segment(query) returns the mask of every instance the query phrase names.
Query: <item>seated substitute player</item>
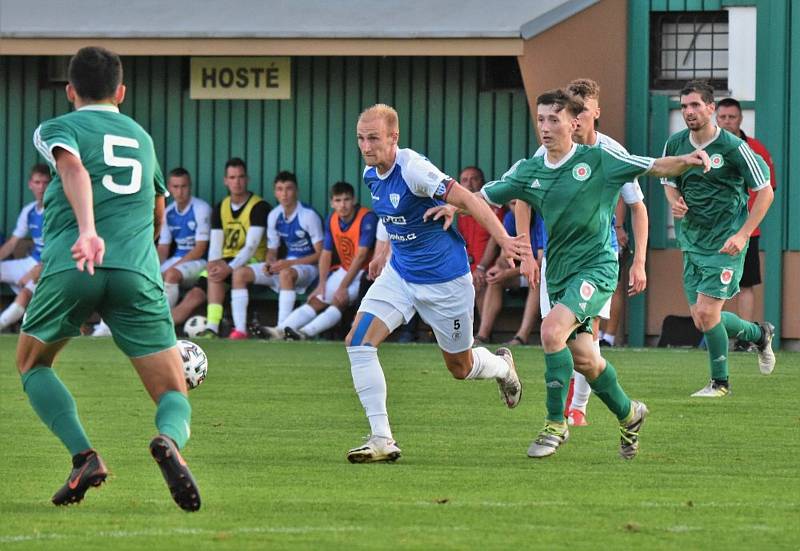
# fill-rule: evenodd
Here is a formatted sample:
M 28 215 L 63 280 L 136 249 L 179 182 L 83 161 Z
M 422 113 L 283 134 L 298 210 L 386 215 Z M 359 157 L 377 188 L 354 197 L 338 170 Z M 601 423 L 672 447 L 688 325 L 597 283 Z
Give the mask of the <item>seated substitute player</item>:
M 212 338 L 218 335 L 227 287 L 231 282 L 234 270 L 252 261 L 263 261 L 267 252 L 264 239 L 265 223 L 271 206 L 259 196 L 247 190 L 249 181 L 246 164 L 241 158 L 235 157 L 225 162 L 224 183 L 230 194 L 213 209 L 207 268 L 206 273 L 201 273 L 197 283 L 172 311 L 175 323 L 182 324 L 207 297 L 207 329 L 197 336 Z
M 284 330 L 288 339 L 303 340 L 315 336 L 337 325 L 341 320 L 343 310 L 357 300 L 364 269 L 369 263 L 375 243 L 377 224 L 377 217 L 372 211 L 357 204 L 353 187 L 348 182 L 338 182 L 331 187 L 331 207 L 333 211 L 326 221 L 323 248 L 319 262 L 319 284 L 311 294 L 306 304 L 294 310 L 284 321 Z
M 629 295 L 635 295 L 644 290 L 646 286 L 646 275 L 645 268 L 648 231 L 648 217 L 641 189 L 635 178 L 621 186 L 616 212 L 624 213 L 619 204 L 629 205 L 632 212 L 632 223 L 637 247 L 635 256 L 629 272 Z M 613 138 L 598 131 L 600 108 L 599 104 L 600 88 L 596 82 L 590 79 L 576 79 L 569 83 L 567 91 L 581 99 L 584 105 L 583 109 L 577 118 L 576 128 L 571 137 L 575 143 L 593 146 L 602 145 L 628 155 L 627 150 Z M 581 372 L 574 371 L 568 392 L 566 417 L 569 424 L 575 426 L 587 426 L 586 410 L 592 389 Z M 613 310 L 613 296 L 593 320 L 592 330 L 594 345 L 600 355 L 600 319 L 609 320 Z M 547 293 L 546 272 L 547 260 L 546 256 L 541 259 L 540 304 L 542 319 L 551 311 Z M 616 218 L 616 213 L 611 222 L 610 243 L 615 253 L 619 255 L 619 245 L 616 225 L 621 218 Z M 533 156 L 544 156 L 548 150 L 542 145 Z M 543 231 L 541 246 L 546 249 L 547 232 Z
M 247 339 L 246 318 L 249 297 L 247 285 L 252 283 L 268 286 L 278 294 L 278 318 L 276 327 L 262 327 L 270 337 L 281 339 L 285 337 L 284 328 L 286 319 L 293 310 L 297 293 L 303 293 L 318 277 L 318 264 L 324 236 L 321 218 L 313 209 L 301 203 L 297 197 L 298 186 L 294 173 L 283 171 L 276 176 L 274 183 L 274 192 L 279 205 L 271 211 L 267 220 L 267 257 L 265 262 L 241 267 L 234 272 L 231 300 L 235 329 L 231 334 L 232 339 Z M 285 258 L 278 259 L 280 250 L 286 250 Z
M 167 298 L 171 308 L 177 304 L 179 296 L 179 287 L 193 285 L 205 267 L 210 233 L 211 209 L 209 204 L 197 197 L 192 196 L 192 182 L 189 172 L 181 166 L 170 171 L 167 181 L 167 188 L 174 201 L 166 209 L 158 245 L 158 250 Z M 170 248 L 175 243 L 174 253 L 170 257 Z
M 732 312 L 721 312 L 725 302 L 737 294 L 751 233 L 763 219 L 774 197 L 767 164 L 740 138 L 716 126 L 712 120 L 715 109 L 713 88 L 706 81 L 690 81 L 680 92 L 681 111 L 687 128 L 671 136 L 665 145 L 665 154 L 681 154 L 693 148 L 703 149 L 711 158 L 711 170 L 703 175 L 693 171 L 676 178 L 662 178 L 663 187 L 675 218 L 680 220 L 679 242 L 684 259 L 683 282 L 686 296 L 695 325 L 704 335 L 709 357 L 710 382 L 692 397 L 718 398 L 730 394 L 728 363 L 728 338 L 732 337 L 757 346 L 759 369 L 764 374 L 770 374 L 776 364 L 771 344 L 775 328 L 768 321 L 761 324 L 741 319 Z M 748 215 L 748 189 L 758 193 Z
M 528 288 L 521 323 L 513 338 L 505 344 L 509 346 L 526 344 L 531 333 L 539 311 L 539 294 L 520 273 L 518 266 L 510 266 L 501 256 L 486 273 L 486 280 L 487 286 L 484 298 L 483 312 L 478 333 L 474 340 L 481 342 L 489 342 L 495 321 L 503 306 L 503 294 L 506 289 L 513 289 Z M 537 234 L 541 233 L 542 219 L 537 215 L 529 231 L 532 249 L 538 259 L 538 252 L 543 246 L 537 242 Z M 509 211 L 504 214 L 503 225 L 510 236 L 516 236 L 516 225 L 513 206 L 516 201 L 510 201 L 509 206 Z M 493 242 L 489 245 L 494 247 Z
M 56 506 L 80 502 L 89 488 L 103 483 L 109 471 L 91 444 L 80 422 L 73 397 L 52 368 L 55 358 L 71 337 L 80 335 L 80 327 L 91 313 L 98 310 L 112 327 L 115 343 L 130 359 L 157 408 L 155 421 L 159 433 L 150 443 L 150 452 L 158 465 L 176 503 L 186 511 L 197 511 L 201 503 L 197 486 L 179 450 L 188 442 L 191 413 L 182 361 L 176 343 L 153 240 L 164 209 L 164 183 L 150 136 L 134 121 L 117 110 L 125 95 L 120 57 L 102 48 L 90 47 L 80 49 L 69 64 L 66 94 L 77 110 L 43 123 L 34 132 L 34 145 L 57 172 L 47 191 L 42 275 L 23 324 L 17 347 L 17 366 L 22 378 L 23 388 L 40 419 L 61 440 L 72 456 L 72 470 L 67 480 L 51 499 Z
M 37 164 L 32 167 L 28 181 L 28 187 L 34 196 L 34 201 L 24 206 L 18 217 L 16 226 L 11 236 L 0 248 L 0 281 L 9 284 L 17 295 L 15 299 L 0 315 L 0 331 L 18 322 L 22 317 L 34 291 L 43 247 L 44 204 L 43 197 L 51 178 L 48 166 L 44 164 Z M 23 258 L 6 260 L 14 251 L 20 240 L 29 236 L 33 239 L 33 248 L 28 256 Z
M 390 106 L 378 103 L 362 112 L 357 123 L 358 145 L 366 165 L 364 180 L 371 192 L 373 209 L 387 228 L 392 248 L 391 258 L 362 301 L 346 343 L 354 385 L 371 427 L 371 436 L 365 444 L 350 450 L 346 456 L 351 463 L 393 461 L 400 457 L 401 451 L 394 441 L 386 408 L 386 384 L 376 348 L 396 329 L 416 313 L 433 329 L 448 370 L 456 379 L 494 379 L 498 382 L 503 400 L 510 409 L 518 405 L 522 389 L 514 367 L 512 355 L 508 349 L 500 349 L 494 354 L 483 348 L 471 348 L 474 305 L 474 292 L 464 241 L 454 228 L 443 229 L 443 222 L 428 218 L 429 212 L 448 202 L 465 210 L 486 226 L 509 258 L 518 258 L 531 248 L 526 234 L 511 239 L 487 204 L 440 171 L 428 160 L 410 149 L 398 149 L 399 127 L 397 112 Z
M 204 200 L 191 196 L 191 179 L 189 173 L 184 168 L 178 167 L 169 172 L 167 183 L 167 188 L 174 201 L 167 207 L 161 225 L 161 231 L 157 248 L 165 290 L 170 308 L 174 308 L 179 298 L 179 288 L 182 282 L 185 286 L 193 285 L 206 266 L 206 255 L 209 237 L 211 208 Z M 107 324 L 102 321 L 93 330 L 92 336 L 111 336 L 111 331 Z M 170 256 L 173 240 L 175 244 L 174 254 Z
M 619 420 L 621 458 L 630 459 L 638 453 L 640 429 L 648 412 L 643 403 L 629 399 L 618 382 L 614 367 L 597 352 L 592 339 L 592 320 L 611 297 L 617 282 L 618 260 L 610 244 L 611 219 L 622 185 L 645 173 L 657 176 L 678 174 L 709 161 L 703 152 L 659 159 L 628 155 L 607 146 L 592 147 L 574 143 L 572 139 L 583 104 L 582 100 L 562 89 L 545 92 L 537 98 L 537 125 L 546 155 L 517 162 L 500 180 L 488 183 L 481 192 L 491 203 L 498 205 L 520 198 L 516 206 L 517 228 L 519 232 L 527 231 L 530 225 L 530 204 L 542 217 L 548 234 L 547 259 L 547 281 L 551 310 L 542 323 L 541 335 L 545 356 L 546 418 L 544 427 L 527 451 L 530 457 L 539 458 L 551 455 L 570 437 L 564 415 L 566 394 L 573 368 L 585 375 L 592 389 Z M 539 281 L 539 269 L 531 254 L 522 260 L 521 272 L 532 282 Z

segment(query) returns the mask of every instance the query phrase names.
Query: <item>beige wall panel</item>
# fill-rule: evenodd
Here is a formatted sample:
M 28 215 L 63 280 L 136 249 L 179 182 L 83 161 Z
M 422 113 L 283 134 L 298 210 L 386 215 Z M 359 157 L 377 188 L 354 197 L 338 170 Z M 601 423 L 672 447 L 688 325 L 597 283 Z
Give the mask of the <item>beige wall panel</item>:
M 635 153 L 643 154 L 634 144 L 625 144 L 626 53 L 627 43 L 627 0 L 603 0 L 598 3 L 525 42 L 523 55 L 519 59 L 524 83 L 532 114 L 536 113 L 535 99 L 541 92 L 566 85 L 572 79 L 583 77 L 595 79 L 601 85 L 601 130 L 621 142 Z

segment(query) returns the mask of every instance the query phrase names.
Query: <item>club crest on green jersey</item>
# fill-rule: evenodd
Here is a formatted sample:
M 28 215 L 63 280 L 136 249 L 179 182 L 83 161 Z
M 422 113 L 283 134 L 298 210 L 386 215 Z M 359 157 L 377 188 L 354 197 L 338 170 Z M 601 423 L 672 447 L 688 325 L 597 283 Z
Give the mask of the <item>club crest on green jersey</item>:
M 579 292 L 581 297 L 585 300 L 589 300 L 595 292 L 595 287 L 590 283 L 584 280 L 581 284 Z
M 733 270 L 729 268 L 724 268 L 726 269 L 723 269 L 720 276 L 720 280 L 722 284 L 726 285 L 730 283 L 732 279 L 734 271 Z
M 711 168 L 719 168 L 723 166 L 724 162 L 724 160 L 721 154 L 717 153 L 710 156 L 710 164 Z
M 575 165 L 572 170 L 572 176 L 577 180 L 582 182 L 588 179 L 591 175 L 591 169 L 587 163 L 582 162 Z

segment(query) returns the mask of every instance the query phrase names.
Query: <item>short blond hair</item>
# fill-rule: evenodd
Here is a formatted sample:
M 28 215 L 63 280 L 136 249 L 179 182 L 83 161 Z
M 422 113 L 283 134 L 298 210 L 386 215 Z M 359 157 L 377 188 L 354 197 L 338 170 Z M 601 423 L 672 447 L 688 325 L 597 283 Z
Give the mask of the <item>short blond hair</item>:
M 365 119 L 378 118 L 382 118 L 386 124 L 387 128 L 390 133 L 395 132 L 399 132 L 399 118 L 396 110 L 392 107 L 386 104 L 378 103 L 362 111 L 359 117 L 359 122 Z

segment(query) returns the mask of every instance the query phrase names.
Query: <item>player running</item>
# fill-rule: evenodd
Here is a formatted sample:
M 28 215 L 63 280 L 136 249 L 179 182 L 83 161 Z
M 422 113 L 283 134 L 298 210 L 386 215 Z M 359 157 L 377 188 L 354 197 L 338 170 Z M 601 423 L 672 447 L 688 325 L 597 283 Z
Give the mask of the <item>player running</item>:
M 181 358 L 177 348 L 153 240 L 156 234 L 154 220 L 160 220 L 164 209 L 164 183 L 149 134 L 117 108 L 126 95 L 119 56 L 97 46 L 80 49 L 70 62 L 66 94 L 77 110 L 43 123 L 34 132 L 34 145 L 57 172 L 43 200 L 46 208 L 42 275 L 25 320 L 17 347 L 17 365 L 24 389 L 34 410 L 72 455 L 72 472 L 51 500 L 56 506 L 80 502 L 89 488 L 104 483 L 109 471 L 91 444 L 80 421 L 73 396 L 52 369 L 55 358 L 71 337 L 79 335 L 82 322 L 97 310 L 110 325 L 115 343 L 130 359 L 152 399 L 157 403 L 156 423 L 159 433 L 150 443 L 150 449 L 178 506 L 188 511 L 197 511 L 201 504 L 198 488 L 179 451 L 188 442 L 191 412 Z
M 371 193 L 373 209 L 388 231 L 392 251 L 391 258 L 363 299 L 346 343 L 354 385 L 370 423 L 371 435 L 366 443 L 349 451 L 346 458 L 352 463 L 393 461 L 400 457 L 401 451 L 393 438 L 386 407 L 386 384 L 376 348 L 397 328 L 417 313 L 433 329 L 447 367 L 456 379 L 496 379 L 505 403 L 512 409 L 518 404 L 522 391 L 510 350 L 501 347 L 494 355 L 484 347 L 472 348 L 474 292 L 464 241 L 454 228 L 444 230 L 441 222 L 427 219 L 425 211 L 448 202 L 467 211 L 489 230 L 509 259 L 521 258 L 524 253 L 530 254 L 530 241 L 526 233 L 511 239 L 486 203 L 439 170 L 428 160 L 412 150 L 398 148 L 399 128 L 397 112 L 390 106 L 378 104 L 365 110 L 358 119 L 357 128 L 358 145 L 366 165 L 364 180 Z
M 546 418 L 544 427 L 528 450 L 529 457 L 540 458 L 552 455 L 570 437 L 563 410 L 572 368 L 584 375 L 595 393 L 619 420 L 621 458 L 630 459 L 638 454 L 640 429 L 648 412 L 644 403 L 631 400 L 619 384 L 614 367 L 598 353 L 592 342 L 591 324 L 613 293 L 617 283 L 618 259 L 610 244 L 610 223 L 622 185 L 643 174 L 662 175 L 678 174 L 709 161 L 703 152 L 697 152 L 678 157 L 655 159 L 630 155 L 606 146 L 592 147 L 575 143 L 571 140 L 584 105 L 580 98 L 560 89 L 544 93 L 537 98 L 537 125 L 547 155 L 517 162 L 500 180 L 485 185 L 481 192 L 492 204 L 500 205 L 514 199 L 522 199 L 541 214 L 548 232 L 547 269 L 548 298 L 552 308 L 540 327 L 545 356 Z M 522 262 L 521 271 L 533 283 L 539 280 L 539 268 L 530 254 Z M 518 231 L 526 231 L 530 224 L 530 210 L 518 200 L 516 211 Z
M 681 154 L 694 149 L 702 149 L 710 156 L 711 170 L 704 174 L 690 171 L 677 178 L 663 178 L 662 182 L 674 216 L 680 220 L 679 244 L 683 252 L 684 268 L 683 273 L 684 289 L 695 325 L 704 335 L 708 351 L 711 381 L 691 396 L 715 398 L 730 394 L 728 364 L 728 338 L 732 337 L 757 346 L 760 372 L 770 374 L 776 364 L 771 345 L 775 328 L 768 321 L 761 324 L 743 320 L 731 312 L 721 312 L 725 302 L 737 294 L 751 233 L 760 224 L 774 197 L 767 164 L 740 138 L 718 127 L 711 121 L 715 110 L 713 87 L 703 81 L 690 81 L 680 93 L 681 112 L 688 128 L 671 136 L 665 145 L 665 154 Z M 748 215 L 748 189 L 758 193 Z
M 43 239 L 44 211 L 43 197 L 51 178 L 48 166 L 44 164 L 37 164 L 32 167 L 28 182 L 28 186 L 34 196 L 34 201 L 24 206 L 18 217 L 16 226 L 11 236 L 0 248 L 0 281 L 9 284 L 17 295 L 15 299 L 0 315 L 0 331 L 16 323 L 22 318 L 35 290 L 35 283 L 40 269 L 41 255 L 44 243 Z M 27 257 L 16 259 L 2 260 L 12 255 L 19 241 L 30 235 L 33 242 L 33 248 Z

